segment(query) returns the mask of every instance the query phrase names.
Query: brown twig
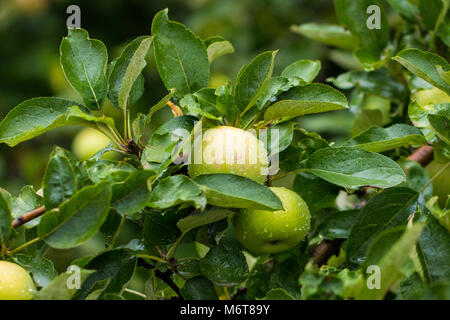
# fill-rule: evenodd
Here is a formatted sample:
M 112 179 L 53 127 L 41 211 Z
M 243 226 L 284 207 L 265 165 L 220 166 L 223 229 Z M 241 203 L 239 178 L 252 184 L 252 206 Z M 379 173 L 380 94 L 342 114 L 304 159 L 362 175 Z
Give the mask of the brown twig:
M 230 300 L 237 300 L 240 296 L 245 295 L 248 291 L 248 289 L 244 287 L 241 287 L 240 289 L 239 287 L 233 295 L 231 295 Z
M 163 272 L 159 270 L 153 265 L 141 258 L 139 258 L 138 261 L 138 266 L 141 266 L 147 269 L 154 269 L 155 275 L 157 277 L 163 281 L 178 295 L 179 299 L 184 300 L 183 296 L 182 296 L 180 288 L 175 284 L 171 277 L 173 273 L 173 271 L 169 269 L 167 271 Z
M 326 263 L 330 257 L 334 255 L 339 253 L 340 247 L 343 241 L 342 239 L 336 239 L 334 240 L 323 240 L 320 244 L 316 246 L 312 254 L 312 258 L 315 264 L 320 266 Z M 424 167 L 428 164 L 433 160 L 433 147 L 429 146 L 421 146 L 412 153 L 407 159 L 418 162 L 420 164 Z M 364 195 L 368 189 L 366 186 L 365 188 L 361 189 L 358 195 Z
M 12 227 L 15 228 L 19 227 L 28 222 L 39 217 L 43 214 L 45 213 L 45 208 L 46 207 L 42 206 L 29 212 L 15 219 L 12 223 Z
M 142 149 L 131 139 L 129 139 L 127 140 L 127 144 L 125 147 L 127 153 L 133 154 L 140 158 Z
M 320 243 L 314 250 L 312 254 L 312 258 L 315 264 L 320 266 L 321 265 L 325 264 L 331 256 L 336 255 L 339 253 L 341 244 L 342 244 L 343 240 L 341 239 L 336 239 L 334 240 L 325 240 Z
M 433 147 L 429 146 L 421 146 L 421 147 L 417 149 L 406 159 L 411 160 L 412 160 L 417 162 L 423 166 L 425 166 L 430 163 L 433 159 Z

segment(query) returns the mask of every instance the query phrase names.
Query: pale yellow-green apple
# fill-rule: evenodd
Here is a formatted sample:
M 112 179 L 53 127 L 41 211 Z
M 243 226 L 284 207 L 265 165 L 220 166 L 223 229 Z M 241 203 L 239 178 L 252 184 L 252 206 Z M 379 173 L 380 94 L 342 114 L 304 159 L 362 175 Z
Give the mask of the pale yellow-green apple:
M 439 204 L 441 208 L 444 208 L 450 193 L 450 167 L 447 167 L 444 171 L 439 174 L 433 181 L 433 194 L 439 197 Z M 445 164 L 440 163 L 433 161 L 426 166 L 426 170 L 430 178 L 431 178 L 440 171 L 444 168 Z
M 31 300 L 36 292 L 36 288 L 32 279 L 29 273 L 25 269 L 18 265 L 14 263 L 6 261 L 0 261 L 0 300 Z
M 111 140 L 103 134 L 97 130 L 90 128 L 84 128 L 79 132 L 75 135 L 72 145 L 72 150 L 77 157 L 82 160 L 86 160 L 92 157 L 95 153 L 108 146 L 111 142 Z M 110 158 L 111 155 L 105 156 L 106 158 Z
M 305 238 L 310 229 L 310 222 L 311 216 L 307 204 L 298 194 L 293 191 L 283 187 L 271 187 L 270 189 L 278 196 L 282 203 L 284 210 L 271 211 L 267 210 L 245 209 L 233 216 L 232 220 L 236 237 L 242 245 L 254 254 L 266 254 L 282 252 L 293 247 Z
M 432 87 L 434 88 L 429 89 L 421 90 L 413 94 L 413 98 L 419 106 L 423 107 L 431 104 L 435 104 L 450 103 L 450 96 L 442 90 Z
M 258 139 L 253 133 L 242 129 L 229 126 L 222 126 L 209 129 L 203 133 L 201 142 L 196 138 L 193 148 L 193 157 L 191 157 L 189 168 L 189 176 L 194 177 L 204 174 L 224 173 L 228 173 L 246 177 L 262 184 L 266 179 L 268 164 L 269 163 L 266 150 L 263 142 Z
M 214 88 L 218 88 L 226 83 L 231 81 L 231 79 L 227 76 L 225 74 L 219 73 L 215 73 L 211 75 L 209 83 L 209 87 Z

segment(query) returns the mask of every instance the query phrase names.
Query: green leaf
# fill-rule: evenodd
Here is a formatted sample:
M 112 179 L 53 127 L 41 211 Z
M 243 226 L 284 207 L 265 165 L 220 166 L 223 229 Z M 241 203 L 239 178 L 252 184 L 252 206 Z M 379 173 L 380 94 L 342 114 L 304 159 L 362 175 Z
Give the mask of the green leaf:
M 448 116 L 440 115 L 429 114 L 427 117 L 431 127 L 437 136 L 441 139 L 446 143 L 450 145 L 450 134 L 449 123 L 450 121 Z
M 442 41 L 445 45 L 450 46 L 450 22 L 448 18 L 449 13 L 447 13 L 447 18 L 443 20 L 439 27 L 436 34 Z
M 406 225 L 388 228 L 380 233 L 373 241 L 368 247 L 364 261 L 361 265 L 362 270 L 366 270 L 371 265 L 377 265 L 380 260 L 388 253 L 394 243 L 398 241 L 407 229 Z M 400 269 L 404 266 L 400 265 L 397 267 Z M 365 279 L 369 275 L 365 274 Z
M 424 105 L 419 105 L 419 99 L 410 103 L 408 107 L 408 115 L 412 122 L 416 127 L 420 128 L 425 137 L 429 141 L 435 140 L 435 132 L 427 116 L 433 114 L 447 116 L 447 118 L 450 113 L 450 103 L 436 104 L 432 103 Z
M 315 79 L 319 72 L 321 68 L 321 62 L 318 60 L 299 60 L 289 65 L 282 71 L 281 76 L 290 79 L 300 78 L 302 80 L 307 83 L 311 82 Z
M 182 294 L 185 300 L 218 300 L 214 285 L 208 278 L 202 276 L 198 276 L 187 280 L 181 291 Z
M 77 190 L 77 178 L 70 162 L 66 157 L 54 153 L 49 160 L 43 179 L 43 187 L 44 201 L 46 210 L 52 209 L 71 197 Z
M 261 299 L 256 299 L 259 300 L 294 300 L 296 299 L 285 290 L 281 288 L 276 288 L 268 291 L 265 297 Z
M 427 300 L 450 300 L 450 284 L 447 282 L 436 282 L 426 289 L 424 293 L 424 299 Z
M 389 158 L 380 154 L 355 147 L 340 147 L 336 148 L 324 148 L 314 152 L 308 160 L 305 169 L 310 172 L 330 182 L 346 188 L 355 189 L 364 186 L 372 186 L 382 188 L 388 188 L 399 184 L 406 179 L 404 172 L 399 165 Z
M 412 73 L 425 80 L 434 86 L 444 91 L 448 94 L 450 94 L 450 85 L 442 78 L 437 70 L 437 66 L 441 66 L 446 72 L 450 67 L 448 62 L 443 58 L 436 54 L 428 52 L 422 51 L 418 49 L 410 48 L 412 49 L 406 49 L 398 53 L 393 59 L 401 64 Z
M 132 128 L 132 138 L 138 145 L 142 145 L 144 144 L 143 139 L 144 133 L 145 135 L 145 127 L 147 120 L 146 114 L 138 113 L 137 114 L 135 118 L 132 123 L 131 130 Z
M 283 208 L 280 200 L 269 188 L 250 179 L 244 177 L 231 174 L 208 174 L 195 177 L 193 181 L 201 186 L 207 198 L 208 204 L 224 207 L 237 208 L 248 208 L 272 210 L 278 210 Z
M 205 257 L 200 260 L 200 269 L 202 274 L 217 285 L 224 286 L 232 286 L 237 285 L 244 281 L 248 275 L 249 272 L 247 263 L 245 257 L 240 250 L 240 247 L 234 243 L 222 240 L 220 244 L 211 248 Z
M 52 261 L 44 257 L 34 257 L 30 255 L 21 254 L 17 254 L 15 257 L 18 263 L 29 271 L 32 275 L 34 280 L 38 285 L 42 287 L 46 287 L 52 280 L 58 276 L 58 274 L 54 266 Z
M 356 47 L 357 43 L 357 39 L 352 34 L 352 33 L 341 26 L 332 24 L 326 24 L 306 23 L 301 25 L 295 25 L 291 26 L 291 30 L 304 36 L 308 38 L 324 44 L 344 49 L 352 50 Z
M 12 147 L 19 143 L 30 139 L 52 129 L 66 124 L 66 119 L 65 114 L 72 106 L 79 105 L 75 102 L 70 101 L 59 98 L 35 98 L 23 102 L 10 111 L 0 124 L 0 142 L 5 143 Z
M 213 62 L 214 60 L 223 55 L 230 54 L 234 53 L 234 48 L 232 44 L 228 41 L 224 40 L 226 41 L 217 41 L 212 43 L 208 45 L 207 50 L 208 57 L 209 63 Z
M 193 34 L 190 30 L 180 23 L 168 20 L 168 9 L 164 9 L 155 15 L 151 27 L 154 38 L 154 51 L 157 67 L 162 80 L 169 91 L 172 88 L 176 88 L 179 94 L 185 94 L 192 93 L 208 85 L 209 77 L 209 64 L 207 50 L 202 40 Z
M 352 137 L 357 136 L 374 126 L 382 126 L 385 122 L 383 118 L 383 112 L 379 109 L 361 109 L 357 111 L 351 130 Z
M 201 188 L 193 181 L 186 176 L 182 175 L 175 175 L 161 180 L 151 193 L 151 196 L 147 204 L 149 207 L 161 209 L 171 207 L 179 204 L 190 205 L 203 209 L 206 205 L 206 198 Z
M 136 257 L 132 256 L 124 249 L 117 249 L 102 253 L 88 262 L 83 268 L 90 270 L 95 270 L 82 284 L 80 290 L 74 295 L 73 300 L 78 300 L 85 299 L 94 288 L 95 285 L 105 280 L 108 280 L 105 287 L 102 287 L 99 296 L 95 299 L 103 299 L 105 294 L 110 293 L 120 293 L 123 289 L 124 285 L 130 280 L 134 273 L 136 266 Z
M 37 300 L 70 300 L 74 296 L 78 289 L 68 287 L 68 283 L 72 283 L 74 278 L 78 275 L 72 272 L 68 272 L 66 273 L 62 273 L 51 281 L 47 286 L 40 290 L 35 298 Z M 83 283 L 87 278 L 93 271 L 80 269 L 80 283 Z
M 180 261 L 177 267 L 178 274 L 185 279 L 190 279 L 194 277 L 200 276 L 202 275 L 200 269 L 200 262 L 199 258 L 195 257 L 197 258 L 187 258 Z M 197 246 L 197 243 L 193 243 L 193 246 Z
M 426 211 L 418 216 L 418 222 L 424 222 L 426 225 L 419 240 L 417 247 L 417 251 L 421 264 L 422 269 L 426 282 L 430 284 L 440 281 L 450 282 L 450 234 L 447 229 L 443 226 L 427 211 Z
M 423 282 L 420 276 L 416 271 L 415 273 L 408 277 L 409 278 L 404 279 L 400 282 L 399 299 L 402 300 L 419 300 L 423 298 L 423 294 L 424 290 Z
M 120 161 L 106 160 L 103 159 L 99 160 L 90 160 L 85 162 L 85 165 L 89 179 L 95 184 L 96 184 L 102 181 L 117 182 L 121 182 L 127 179 L 132 173 L 136 172 L 136 170 L 131 164 L 124 162 Z
M 341 74 L 335 78 L 328 78 L 327 81 L 331 82 L 340 89 L 349 89 L 356 87 L 364 92 L 395 101 L 400 103 L 404 103 L 407 93 L 404 85 L 395 79 L 389 74 L 387 69 L 383 68 L 384 69 L 376 70 L 371 72 L 363 71 L 352 71 Z
M 184 96 L 180 101 L 180 106 L 188 111 L 187 114 L 195 116 L 203 116 L 210 119 L 216 120 L 220 120 L 220 114 L 216 107 L 216 100 L 215 89 L 209 88 L 205 88 L 193 94 L 189 94 Z
M 114 119 L 110 117 L 102 116 L 98 117 L 91 114 L 85 112 L 75 105 L 67 110 L 66 115 L 66 123 L 63 125 L 80 125 L 89 126 L 97 129 L 97 125 L 107 125 L 114 129 L 115 129 L 115 124 Z
M 430 178 L 426 170 L 422 165 L 417 162 L 406 158 L 401 158 L 398 162 L 404 171 L 406 175 L 406 182 L 403 183 L 397 186 L 400 187 L 406 187 L 418 192 L 422 194 L 425 199 L 429 199 L 433 193 L 433 185 L 428 182 L 430 182 Z
M 137 213 L 145 207 L 150 197 L 150 192 L 148 188 L 147 182 L 149 178 L 156 175 L 155 171 L 147 170 L 140 170 L 131 174 L 126 180 L 113 184 L 112 187 L 111 207 L 117 211 L 120 215 L 132 215 Z
M 387 0 L 394 10 L 412 22 L 417 22 L 418 18 L 418 10 L 417 6 L 408 0 Z
M 205 211 L 201 212 L 202 211 L 196 211 L 190 215 L 184 218 L 180 219 L 177 223 L 177 227 L 184 233 L 200 226 L 210 224 L 228 217 L 234 214 L 236 212 L 224 208 L 214 207 L 208 207 Z
M 331 240 L 336 239 L 346 239 L 350 236 L 350 231 L 357 220 L 359 216 L 359 210 L 348 210 L 346 211 L 336 211 L 328 214 L 320 224 L 318 228 L 318 232 L 323 238 Z
M 439 207 L 438 200 L 438 196 L 435 196 L 426 202 L 426 206 L 433 216 L 438 220 L 440 224 L 444 227 L 450 232 L 450 208 L 448 205 L 447 208 L 442 209 Z
M 243 114 L 253 106 L 264 91 L 273 72 L 274 60 L 277 51 L 267 51 L 254 58 L 249 64 L 244 66 L 240 71 L 237 77 L 234 89 L 234 99 L 237 107 L 241 114 Z
M 75 90 L 81 95 L 86 106 L 91 110 L 99 110 L 107 94 L 108 85 L 106 77 L 106 73 L 108 57 L 105 45 L 100 40 L 89 39 L 87 31 L 80 29 L 68 29 L 68 36 L 63 38 L 60 46 L 61 64 L 64 73 L 68 81 Z
M 398 229 L 389 229 L 380 234 L 373 242 L 369 248 L 367 255 L 368 264 L 378 266 L 380 270 L 380 289 L 369 289 L 367 285 L 362 285 L 360 290 L 354 298 L 364 300 L 382 300 L 386 294 L 393 285 L 403 276 L 401 270 L 410 257 L 411 253 L 415 246 L 424 227 L 424 224 L 414 224 L 411 228 L 407 228 L 405 232 L 398 238 Z M 388 248 L 387 252 L 380 256 L 380 252 L 386 251 L 386 248 Z M 393 242 L 397 237 L 398 241 Z M 392 234 L 394 232 L 394 238 Z
M 352 298 L 354 292 L 360 282 L 361 276 L 359 271 L 350 271 L 347 269 L 339 270 L 335 268 L 324 265 L 320 269 L 316 269 L 311 263 L 309 263 L 300 277 L 299 282 L 302 287 L 301 290 L 301 300 L 335 300 Z
M 175 88 L 171 88 L 169 91 L 169 93 L 165 96 L 156 104 L 151 108 L 146 117 L 146 124 L 149 124 L 151 121 L 153 114 L 158 111 L 167 106 L 167 102 L 170 101 L 176 90 Z
M 304 167 L 304 163 L 317 149 L 325 148 L 329 146 L 328 142 L 315 132 L 309 132 L 301 128 L 295 128 L 293 140 L 291 144 L 287 149 L 280 153 L 280 168 L 286 171 L 294 171 Z
M 427 143 L 426 140 L 418 128 L 404 124 L 395 124 L 386 128 L 376 127 L 372 127 L 353 138 L 345 142 L 342 146 L 355 146 L 369 151 L 378 152 L 382 152 L 411 145 L 417 146 L 422 145 Z
M 387 45 L 389 40 L 389 27 L 386 14 L 383 7 L 379 1 L 375 0 L 362 0 L 358 1 L 348 0 L 334 0 L 334 3 L 337 17 L 340 23 L 349 29 L 351 33 L 359 39 L 358 44 L 358 50 L 355 51 L 355 55 L 364 67 L 369 70 L 373 70 L 380 60 L 380 56 Z M 368 21 L 373 14 L 368 15 L 367 10 L 371 5 L 376 5 L 380 10 L 379 14 L 380 24 L 380 28 L 375 28 L 369 29 L 367 25 Z
M 450 85 L 450 69 L 449 71 L 445 71 L 442 67 L 443 66 L 437 66 L 436 68 L 438 72 L 442 79 L 444 79 L 445 82 Z
M 142 91 L 136 96 L 132 95 L 133 90 L 132 90 L 146 65 L 145 58 L 152 42 L 152 38 L 148 36 L 141 36 L 134 40 L 128 45 L 124 49 L 112 68 L 108 81 L 109 81 L 109 97 L 114 106 L 123 109 L 134 104 L 142 94 Z
M 296 175 L 293 186 L 293 191 L 299 194 L 302 198 L 307 204 L 311 213 L 313 213 L 325 208 L 334 206 L 337 195 L 338 195 L 339 189 L 338 187 L 310 173 L 303 172 Z
M 366 249 L 378 234 L 390 227 L 402 226 L 406 226 L 409 216 L 417 210 L 418 193 L 410 189 L 404 188 L 392 188 L 384 191 L 373 196 L 367 203 L 365 207 L 361 210 L 358 221 L 356 222 L 351 230 L 347 246 L 347 254 L 350 260 L 354 262 L 360 262 L 365 256 Z
M 145 217 L 143 233 L 145 247 L 149 249 L 156 245 L 167 245 L 175 242 L 181 234 L 179 230 L 176 225 L 177 221 L 180 219 L 180 215 L 176 212 L 172 210 L 162 212 L 149 212 Z
M 0 188 L 0 242 L 3 246 L 10 236 L 11 236 L 12 232 L 12 228 L 11 203 L 11 197 L 6 190 Z
M 107 117 L 97 117 L 85 112 L 85 108 L 74 102 L 58 98 L 35 98 L 23 102 L 10 111 L 0 124 L 0 141 L 7 144 L 12 147 L 21 142 L 28 140 L 57 127 L 71 125 L 80 125 L 89 126 L 97 129 L 97 125 L 108 125 L 113 129 L 115 128 L 114 119 Z
M 210 88 L 204 88 L 192 94 L 197 98 L 201 109 L 208 114 L 211 114 L 213 119 L 218 119 L 220 116 L 220 114 L 216 107 L 216 101 L 217 97 L 215 94 L 216 89 Z
M 274 77 L 270 78 L 267 86 L 264 91 L 261 95 L 256 103 L 257 111 L 264 109 L 268 104 L 275 101 L 277 96 L 284 92 L 288 91 L 290 89 L 294 86 L 301 84 L 304 85 L 303 80 L 299 79 L 298 77 L 290 80 L 281 76 L 277 76 L 279 77 Z
M 268 157 L 270 157 L 287 149 L 293 140 L 295 122 L 286 122 L 284 123 L 278 124 L 274 126 L 267 128 L 267 139 L 263 139 L 264 144 L 267 151 Z M 273 137 L 276 129 L 278 132 L 278 140 Z M 261 131 L 259 133 L 261 136 Z
M 38 227 L 38 236 L 43 239 L 46 243 L 55 248 L 64 249 L 75 247 L 92 237 L 99 229 L 107 217 L 111 195 L 110 183 L 100 183 L 93 186 L 87 186 L 76 193 L 68 200 L 62 203 L 59 207 L 47 212 L 44 214 Z
M 446 16 L 449 5 L 449 0 L 430 0 L 428 1 L 419 1 L 418 9 L 421 16 L 423 22 L 428 29 L 434 32 L 438 30 L 440 25 L 444 20 Z
M 191 116 L 181 116 L 172 119 L 160 126 L 153 134 L 143 152 L 141 160 L 144 168 L 151 168 L 153 163 L 163 163 L 169 161 L 174 153 L 177 149 L 175 149 L 177 145 L 182 145 L 190 139 L 190 134 L 194 127 L 194 123 L 197 119 Z
M 217 97 L 216 102 L 216 107 L 219 112 L 225 119 L 228 125 L 234 123 L 239 112 L 239 110 L 235 102 L 234 98 L 232 94 L 232 89 L 229 84 L 226 84 L 216 89 L 215 93 Z
M 344 95 L 338 91 L 326 85 L 320 84 L 311 84 L 293 88 L 279 96 L 279 100 L 267 108 L 264 115 L 264 120 L 280 122 L 289 120 L 293 118 L 308 114 L 318 113 L 349 108 L 348 107 L 348 103 Z

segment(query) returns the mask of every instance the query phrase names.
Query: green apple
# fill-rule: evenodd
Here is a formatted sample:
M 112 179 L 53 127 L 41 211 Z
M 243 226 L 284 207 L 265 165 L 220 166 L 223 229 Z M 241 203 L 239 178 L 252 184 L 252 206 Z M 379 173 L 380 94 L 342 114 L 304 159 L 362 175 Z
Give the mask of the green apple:
M 245 209 L 233 216 L 232 221 L 236 237 L 242 245 L 253 253 L 257 254 L 278 253 L 289 249 L 293 247 L 303 240 L 310 229 L 310 222 L 311 216 L 307 205 L 303 199 L 295 192 L 283 187 L 271 187 L 270 189 L 279 197 L 283 205 L 284 210 L 271 211 L 265 210 Z
M 439 197 L 439 204 L 441 208 L 444 208 L 450 194 L 450 167 L 449 167 L 433 180 L 433 194 Z M 445 165 L 437 162 L 433 161 L 426 166 L 426 170 L 430 178 L 431 178 L 441 170 L 442 170 Z
M 268 168 L 268 162 L 267 152 L 263 143 L 255 135 L 248 131 L 238 128 L 227 126 L 221 126 L 207 130 L 203 135 L 201 143 L 201 148 L 194 142 L 194 150 L 189 167 L 189 174 L 192 178 L 202 174 L 227 173 L 243 176 L 263 184 L 266 179 L 266 174 L 264 170 Z
M 23 268 L 17 264 L 6 261 L 0 261 L 0 300 L 31 300 L 36 292 L 36 288 L 32 279 L 29 273 Z
M 86 160 L 90 158 L 97 152 L 106 147 L 111 143 L 110 139 L 97 130 L 90 128 L 84 128 L 75 136 L 72 145 L 72 149 L 74 153 L 78 158 L 82 160 Z
M 446 93 L 443 91 L 437 88 L 433 88 L 429 89 L 421 90 L 413 94 L 413 99 L 415 99 L 418 105 L 422 107 L 432 104 L 435 104 L 450 103 L 450 96 Z

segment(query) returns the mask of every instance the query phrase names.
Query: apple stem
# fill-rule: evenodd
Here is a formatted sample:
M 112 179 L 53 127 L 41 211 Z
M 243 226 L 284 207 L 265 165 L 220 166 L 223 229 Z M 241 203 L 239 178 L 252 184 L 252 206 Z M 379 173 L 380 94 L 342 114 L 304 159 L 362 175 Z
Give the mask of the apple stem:
M 128 132 L 127 129 L 127 118 L 128 118 L 127 114 L 127 110 L 125 107 L 123 110 L 123 135 L 125 140 L 127 140 L 128 137 L 126 136 L 128 135 L 127 132 Z
M 35 243 L 41 240 L 41 238 L 37 237 L 33 239 L 12 250 L 7 252 L 8 255 L 13 255 L 18 252 Z
M 12 228 L 16 228 L 21 226 L 26 223 L 41 216 L 41 215 L 45 213 L 45 208 L 46 207 L 42 206 L 22 215 L 15 219 L 12 223 Z
M 180 289 L 172 279 L 171 276 L 174 272 L 170 269 L 164 272 L 162 272 L 155 267 L 154 265 L 150 264 L 143 259 L 142 258 L 138 258 L 137 266 L 141 266 L 147 269 L 151 269 L 154 270 L 154 275 L 163 281 L 178 295 L 179 299 L 184 300 Z

